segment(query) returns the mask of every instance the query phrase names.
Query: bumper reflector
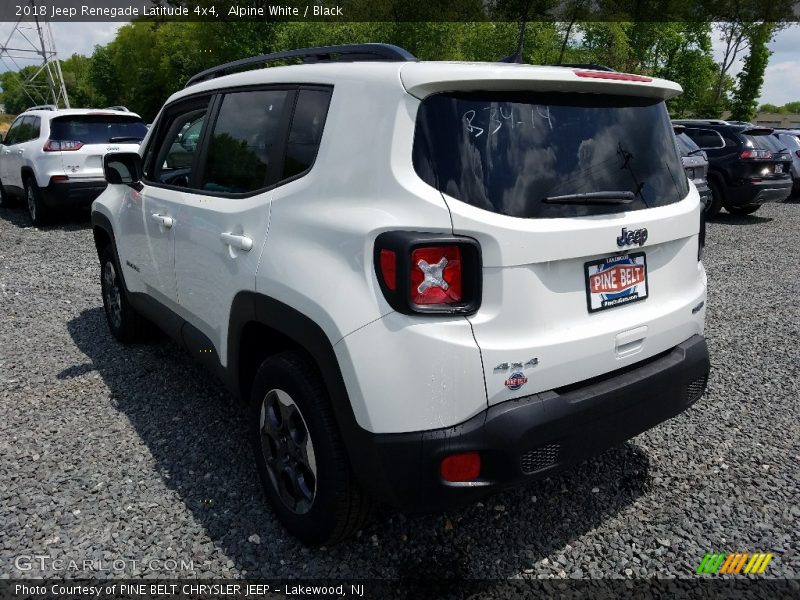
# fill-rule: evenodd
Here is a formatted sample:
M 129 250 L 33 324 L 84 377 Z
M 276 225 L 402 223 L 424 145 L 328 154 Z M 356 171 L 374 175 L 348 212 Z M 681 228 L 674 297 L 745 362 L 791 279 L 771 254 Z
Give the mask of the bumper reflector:
M 480 473 L 481 463 L 480 454 L 477 452 L 468 452 L 448 456 L 441 461 L 440 470 L 441 475 L 444 480 L 450 482 L 463 482 L 475 480 L 479 477 Z

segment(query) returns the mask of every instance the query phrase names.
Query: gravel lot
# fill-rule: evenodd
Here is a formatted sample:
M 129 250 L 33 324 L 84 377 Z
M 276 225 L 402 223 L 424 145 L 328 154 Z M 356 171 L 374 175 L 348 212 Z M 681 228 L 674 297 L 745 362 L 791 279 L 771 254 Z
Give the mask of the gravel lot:
M 16 556 L 29 555 L 107 562 L 99 577 L 176 575 L 202 577 L 397 577 L 405 575 L 467 577 L 598 577 L 691 576 L 707 551 L 774 551 L 768 576 L 800 578 L 800 351 L 798 347 L 800 279 L 800 202 L 765 207 L 752 217 L 722 216 L 709 225 L 706 259 L 710 289 L 707 335 L 714 365 L 706 397 L 686 413 L 569 472 L 446 515 L 409 517 L 385 511 L 356 539 L 329 549 L 305 549 L 282 530 L 262 500 L 244 433 L 244 423 L 222 388 L 167 340 L 125 349 L 111 339 L 104 320 L 92 236 L 86 217 L 41 230 L 30 227 L 23 209 L 0 209 L 0 577 L 53 576 L 50 564 L 24 572 L 14 566 Z M 175 573 L 141 567 L 149 559 L 185 561 L 193 568 Z M 121 571 L 109 565 L 118 559 L 130 560 Z

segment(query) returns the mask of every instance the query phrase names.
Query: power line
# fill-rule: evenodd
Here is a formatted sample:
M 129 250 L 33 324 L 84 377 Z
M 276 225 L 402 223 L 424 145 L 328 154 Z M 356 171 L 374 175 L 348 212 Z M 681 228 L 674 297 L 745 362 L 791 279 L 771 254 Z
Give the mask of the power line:
M 23 93 L 34 103 L 50 103 L 70 109 L 69 100 L 52 32 L 49 21 L 39 19 L 35 0 L 27 0 L 31 7 L 34 20 L 33 24 L 23 22 L 22 17 L 18 19 L 4 44 L 0 46 L 0 62 L 7 68 L 6 58 L 12 63 L 18 75 Z M 21 72 L 22 68 L 17 60 L 28 60 L 39 61 L 40 68 L 28 76 L 23 76 Z

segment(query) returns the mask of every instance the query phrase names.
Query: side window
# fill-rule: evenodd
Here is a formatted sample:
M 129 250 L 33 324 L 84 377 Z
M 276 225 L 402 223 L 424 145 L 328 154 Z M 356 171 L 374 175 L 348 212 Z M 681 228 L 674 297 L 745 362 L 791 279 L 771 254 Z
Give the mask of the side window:
M 687 129 L 686 130 L 687 135 L 701 148 L 706 149 L 716 149 L 723 148 L 725 145 L 723 138 L 719 133 L 713 130 L 705 129 Z
M 210 140 L 200 188 L 206 191 L 226 193 L 247 193 L 263 188 L 277 181 L 275 170 L 276 150 L 282 150 L 283 140 L 279 138 L 290 92 L 274 90 L 264 91 L 248 91 L 229 93 L 224 96 Z
M 23 143 L 29 141 L 33 138 L 33 130 L 35 117 L 31 116 L 25 116 L 19 129 L 17 143 Z
M 189 187 L 193 179 L 193 175 L 199 148 L 199 144 L 208 112 L 209 98 L 204 98 L 172 109 L 164 115 L 162 124 L 158 126 L 157 139 L 148 147 L 145 159 L 145 180 L 180 187 Z
M 34 140 L 39 138 L 41 131 L 41 121 L 40 117 L 32 117 L 32 122 L 31 127 L 30 138 L 28 139 Z
M 315 160 L 327 114 L 331 96 L 330 90 L 300 90 L 294 112 L 287 145 L 282 179 L 288 179 L 304 172 L 311 168 Z
M 13 145 L 18 143 L 19 135 L 19 131 L 22 124 L 23 120 L 22 118 L 17 118 L 12 124 L 8 131 L 4 141 L 4 145 L 9 146 Z

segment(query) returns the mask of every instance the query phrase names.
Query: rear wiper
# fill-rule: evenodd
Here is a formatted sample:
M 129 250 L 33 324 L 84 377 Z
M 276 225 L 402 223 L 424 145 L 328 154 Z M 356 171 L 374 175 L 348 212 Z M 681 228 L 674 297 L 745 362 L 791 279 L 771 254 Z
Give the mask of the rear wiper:
M 633 202 L 635 198 L 635 193 L 628 191 L 606 191 L 602 192 L 594 192 L 544 197 L 542 203 L 555 204 L 575 204 L 598 205 L 606 205 L 629 204 Z
M 704 151 L 702 148 L 698 148 L 698 149 L 690 151 L 687 155 L 688 156 L 692 156 L 696 154 L 700 153 Z
M 120 136 L 116 137 L 111 137 L 108 143 L 119 143 L 131 141 L 141 142 L 145 138 L 136 136 Z

